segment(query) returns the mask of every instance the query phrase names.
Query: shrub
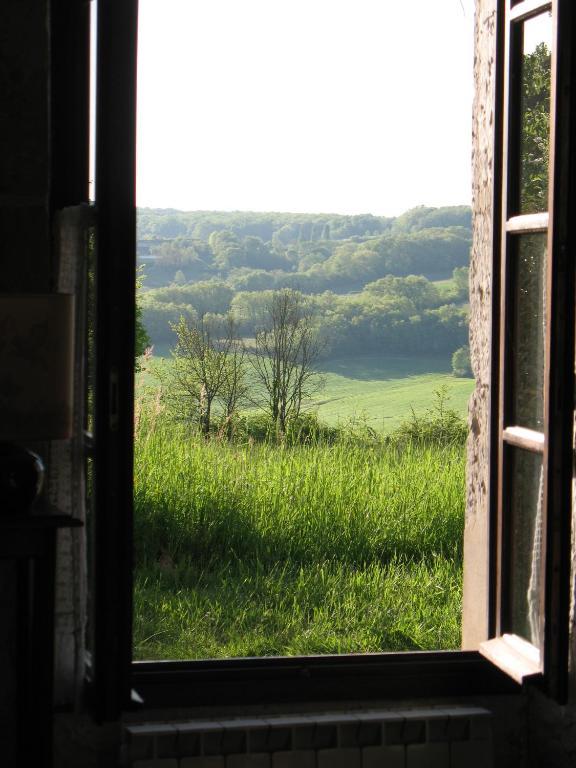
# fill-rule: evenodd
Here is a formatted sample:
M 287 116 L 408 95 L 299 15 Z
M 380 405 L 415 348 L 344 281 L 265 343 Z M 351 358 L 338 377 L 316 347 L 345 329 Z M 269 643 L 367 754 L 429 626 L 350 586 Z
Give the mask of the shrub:
M 470 351 L 469 346 L 465 345 L 455 351 L 452 356 L 452 371 L 454 376 L 461 377 L 473 377 L 472 367 L 471 369 Z
M 399 444 L 408 443 L 422 445 L 430 444 L 443 445 L 464 445 L 468 432 L 466 423 L 454 409 L 446 407 L 449 399 L 446 386 L 444 386 L 434 392 L 436 400 L 433 406 L 422 413 L 417 415 L 412 409 L 411 418 L 403 422 L 390 436 L 390 441 Z

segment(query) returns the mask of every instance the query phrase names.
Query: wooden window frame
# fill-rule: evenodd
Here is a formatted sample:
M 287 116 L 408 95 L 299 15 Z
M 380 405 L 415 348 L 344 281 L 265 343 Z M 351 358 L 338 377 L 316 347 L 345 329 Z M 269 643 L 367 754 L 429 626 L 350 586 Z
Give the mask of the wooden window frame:
M 499 636 L 499 597 L 503 586 L 498 577 L 491 582 L 490 624 L 493 641 L 484 648 L 484 656 L 474 651 L 402 653 L 175 662 L 132 662 L 132 493 L 135 287 L 135 169 L 137 0 L 98 0 L 97 128 L 96 199 L 98 214 L 98 259 L 96 415 L 94 459 L 96 508 L 95 539 L 94 632 L 89 698 L 98 720 L 117 719 L 122 711 L 135 705 L 141 695 L 147 708 L 210 705 L 278 703 L 511 693 L 529 676 L 514 673 L 513 663 L 502 663 L 501 647 L 506 638 Z M 539 679 L 552 680 L 548 688 L 562 697 L 566 669 L 569 566 L 565 537 L 569 531 L 569 491 L 567 481 L 573 461 L 564 454 L 571 429 L 559 423 L 558 416 L 572 409 L 572 380 L 568 381 L 567 365 L 559 372 L 548 365 L 548 389 L 555 394 L 549 401 L 546 418 L 551 425 L 544 450 L 546 466 L 555 483 L 548 483 L 548 508 L 562 511 L 560 516 L 549 515 L 546 544 L 554 556 L 547 558 L 546 595 L 547 634 L 543 665 L 534 674 Z M 549 232 L 553 250 L 564 249 L 560 273 L 550 275 L 550 289 L 573 318 L 573 273 L 568 256 L 572 242 L 568 217 L 573 161 L 568 171 L 554 177 L 555 206 Z M 550 361 L 574 347 L 573 323 L 556 319 L 549 354 Z M 499 408 L 496 403 L 492 411 L 492 488 L 501 487 Z M 503 518 L 494 503 L 490 573 L 499 574 L 503 555 L 499 531 Z M 554 135 L 554 143 L 568 147 L 573 115 L 557 107 L 558 127 Z M 555 7 L 561 7 L 566 29 L 561 32 L 566 50 L 575 23 L 569 0 L 555 0 Z M 542 220 L 507 221 L 508 232 L 542 227 Z M 572 59 L 567 52 L 555 64 L 564 79 L 572 72 Z M 524 0 L 512 7 L 515 16 L 547 4 Z M 499 349 L 500 307 L 494 309 L 493 351 Z M 509 443 L 541 439 L 508 429 Z M 500 107 L 496 104 L 495 147 L 501 146 Z M 501 52 L 504 0 L 499 0 L 498 48 Z M 502 57 L 498 56 L 497 94 L 502 94 Z M 504 163 L 497 156 L 495 168 L 496 185 Z M 499 364 L 495 364 L 493 384 L 499 384 Z M 500 289 L 495 272 L 493 295 L 497 297 Z M 501 216 L 496 208 L 494 216 L 497 225 Z M 500 266 L 497 246 L 494 263 Z
M 491 484 L 495 491 L 491 522 L 490 639 L 479 647 L 484 655 L 519 683 L 533 679 L 558 701 L 566 701 L 567 691 L 570 579 L 570 539 L 572 504 L 574 381 L 574 258 L 575 235 L 570 231 L 570 209 L 574 201 L 574 152 L 570 142 L 571 129 L 575 125 L 573 100 L 568 97 L 567 84 L 574 82 L 575 64 L 571 49 L 575 28 L 575 10 L 570 0 L 524 0 L 513 3 L 506 0 L 500 6 L 505 26 L 502 159 L 496 175 L 496 186 L 501 188 L 501 242 L 495 253 L 494 275 L 500 275 L 498 290 L 500 299 L 493 316 L 494 348 L 498 349 L 498 368 L 494 367 L 492 383 L 499 396 L 493 414 Z M 544 416 L 543 433 L 507 422 L 513 395 L 507 346 L 512 290 L 508 255 L 512 239 L 538 232 L 547 233 L 546 324 L 544 375 Z M 553 37 L 551 71 L 549 184 L 548 212 L 518 215 L 519 152 L 512 147 L 513 136 L 518 134 L 518 106 L 515 102 L 512 81 L 519 67 L 520 53 L 512 48 L 519 24 L 548 10 L 552 12 Z M 507 503 L 510 469 L 506 462 L 506 452 L 521 449 L 541 455 L 543 459 L 544 489 L 541 578 L 541 649 L 507 632 L 507 603 L 509 595 L 507 557 L 510 546 Z

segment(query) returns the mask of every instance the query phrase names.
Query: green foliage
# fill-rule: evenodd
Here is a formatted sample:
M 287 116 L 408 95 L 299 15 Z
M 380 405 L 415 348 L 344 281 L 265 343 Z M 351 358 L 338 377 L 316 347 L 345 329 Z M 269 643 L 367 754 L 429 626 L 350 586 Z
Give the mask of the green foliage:
M 458 267 L 453 270 L 452 278 L 456 291 L 456 298 L 467 301 L 469 296 L 469 267 Z
M 251 340 L 261 331 L 266 305 L 275 291 L 293 291 L 308 295 L 316 331 L 325 344 L 325 354 L 348 352 L 416 355 L 432 353 L 447 356 L 467 342 L 467 266 L 471 241 L 469 208 L 463 206 L 450 208 L 417 208 L 394 220 L 370 216 L 351 217 L 293 214 L 183 213 L 172 211 L 139 211 L 140 235 L 157 236 L 156 225 L 163 220 L 186 227 L 186 234 L 167 240 L 151 240 L 150 253 L 156 257 L 147 267 L 150 288 L 142 301 L 143 321 L 155 345 L 175 341 L 169 323 L 175 323 L 179 314 L 194 316 L 233 314 L 244 337 Z M 451 282 L 441 286 L 432 280 L 451 278 Z
M 138 358 L 142 356 L 151 343 L 150 338 L 143 320 L 143 310 L 141 298 L 141 290 L 144 278 L 141 268 L 137 277 L 136 286 L 137 294 L 136 299 L 135 322 L 135 343 L 136 371 L 139 367 Z
M 470 357 L 470 349 L 468 345 L 461 347 L 454 352 L 452 356 L 452 370 L 454 375 L 458 377 L 472 377 L 473 375 Z
M 430 228 L 444 228 L 456 226 L 470 229 L 471 225 L 471 209 L 467 206 L 454 206 L 450 207 L 434 208 L 422 206 L 418 206 L 404 213 L 395 219 L 392 226 L 393 231 L 398 232 L 407 232 Z
M 548 209 L 549 131 L 550 111 L 551 53 L 545 43 L 540 43 L 532 53 L 523 56 L 523 64 L 521 106 L 522 112 L 522 127 L 520 147 L 521 169 L 521 190 L 522 212 L 542 212 Z
M 434 404 L 423 413 L 417 414 L 413 409 L 411 418 L 402 423 L 391 435 L 392 443 L 403 444 L 448 446 L 450 445 L 461 446 L 465 443 L 468 432 L 466 423 L 454 409 L 446 406 L 449 399 L 445 386 L 434 392 L 436 398 Z

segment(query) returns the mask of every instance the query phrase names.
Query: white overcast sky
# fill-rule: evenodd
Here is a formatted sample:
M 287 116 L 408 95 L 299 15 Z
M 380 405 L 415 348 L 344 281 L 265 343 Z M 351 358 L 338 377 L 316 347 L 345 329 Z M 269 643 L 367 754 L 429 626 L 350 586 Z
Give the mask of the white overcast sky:
M 469 204 L 473 45 L 473 0 L 225 0 L 140 0 L 138 100 L 138 205 L 189 210 L 233 210 L 396 214 L 418 205 Z

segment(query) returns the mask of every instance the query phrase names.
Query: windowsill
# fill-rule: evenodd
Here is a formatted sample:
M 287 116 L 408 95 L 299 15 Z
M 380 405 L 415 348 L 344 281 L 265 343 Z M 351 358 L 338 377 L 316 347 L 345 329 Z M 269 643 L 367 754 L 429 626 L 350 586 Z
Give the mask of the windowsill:
M 134 662 L 132 666 L 132 685 L 144 702 L 145 708 L 246 704 L 325 701 L 366 700 L 519 693 L 517 684 L 475 651 L 443 651 L 327 656 L 227 659 L 223 660 Z
M 539 650 L 532 645 L 516 635 L 504 634 L 503 636 L 489 640 L 480 644 L 479 650 L 482 655 L 519 684 L 542 674 L 542 669 Z

